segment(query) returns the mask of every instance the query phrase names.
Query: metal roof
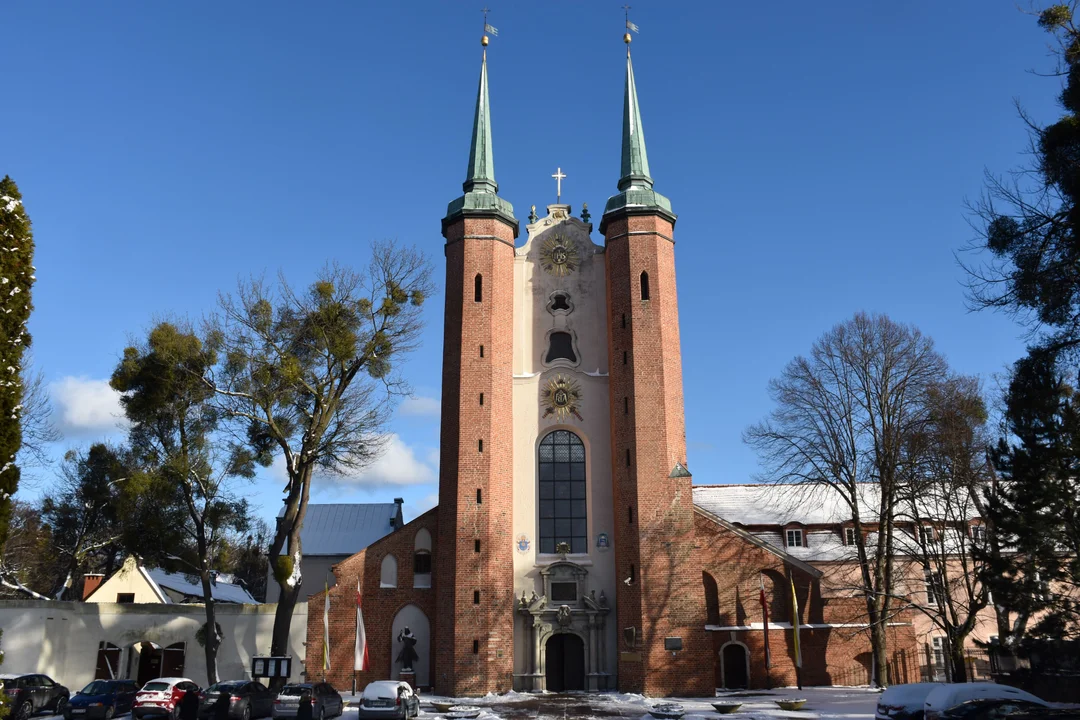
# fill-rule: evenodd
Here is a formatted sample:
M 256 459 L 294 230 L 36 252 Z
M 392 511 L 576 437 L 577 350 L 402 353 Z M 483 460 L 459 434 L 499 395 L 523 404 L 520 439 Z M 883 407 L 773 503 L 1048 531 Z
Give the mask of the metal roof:
M 368 503 L 364 504 L 308 504 L 301 532 L 301 545 L 304 556 L 327 555 L 351 555 L 357 553 L 402 525 L 400 503 Z M 285 512 L 283 507 L 278 517 Z

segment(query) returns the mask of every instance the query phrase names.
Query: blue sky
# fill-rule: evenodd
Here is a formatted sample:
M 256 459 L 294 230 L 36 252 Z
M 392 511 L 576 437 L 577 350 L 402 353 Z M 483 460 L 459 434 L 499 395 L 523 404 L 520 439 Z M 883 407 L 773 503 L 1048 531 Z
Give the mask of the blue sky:
M 201 316 L 243 275 L 282 272 L 301 285 L 328 259 L 362 266 L 371 239 L 395 238 L 428 251 L 443 282 L 441 219 L 464 177 L 480 56 L 481 3 L 235 2 L 140 3 L 15 2 L 5 3 L 5 98 L 0 123 L 0 170 L 18 181 L 34 225 L 38 267 L 32 322 L 35 360 L 50 383 L 65 438 L 56 451 L 117 435 L 115 399 L 104 383 L 127 342 L 164 316 Z M 653 176 L 678 213 L 677 260 L 690 466 L 698 483 L 747 482 L 758 470 L 756 456 L 740 441 L 743 429 L 770 411 L 767 382 L 826 330 L 860 310 L 886 313 L 933 336 L 956 370 L 988 378 L 1024 353 L 1023 331 L 1006 316 L 967 312 L 954 252 L 971 239 L 963 202 L 980 194 L 984 167 L 1001 173 L 1025 161 L 1026 133 L 1012 102 L 1017 99 L 1041 122 L 1055 118 L 1058 81 L 1030 73 L 1053 68 L 1045 34 L 1011 0 L 890 3 L 743 3 L 646 1 L 633 4 L 635 70 Z M 563 202 L 600 210 L 618 181 L 624 63 L 622 2 L 508 2 L 494 5 L 489 21 L 501 30 L 488 53 L 497 180 L 520 218 L 554 200 L 553 171 L 564 169 Z M 442 296 L 429 303 L 423 347 L 402 369 L 417 394 L 395 414 L 387 457 L 362 476 L 316 487 L 314 501 L 379 501 L 403 495 L 409 516 L 431 505 L 436 488 Z M 279 483 L 270 474 L 249 489 L 265 517 L 277 513 Z M 25 497 L 47 491 L 49 475 L 41 472 Z

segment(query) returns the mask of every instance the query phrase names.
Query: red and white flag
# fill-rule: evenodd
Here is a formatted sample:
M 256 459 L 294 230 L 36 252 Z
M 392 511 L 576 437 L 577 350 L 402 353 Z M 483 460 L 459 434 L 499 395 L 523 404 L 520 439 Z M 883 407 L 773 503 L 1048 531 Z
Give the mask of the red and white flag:
M 366 636 L 361 607 L 361 602 L 360 583 L 358 578 L 357 584 L 356 603 L 356 634 L 354 652 L 354 671 L 364 671 L 369 670 L 370 666 L 368 655 L 368 650 Z

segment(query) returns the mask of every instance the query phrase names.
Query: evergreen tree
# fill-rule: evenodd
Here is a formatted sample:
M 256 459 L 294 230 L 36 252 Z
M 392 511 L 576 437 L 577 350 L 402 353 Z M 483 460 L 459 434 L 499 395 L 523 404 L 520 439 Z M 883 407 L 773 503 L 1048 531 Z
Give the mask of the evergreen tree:
M 1080 163 L 1075 162 L 1080 153 L 1080 28 L 1074 22 L 1075 3 L 1053 5 L 1039 13 L 1038 24 L 1056 39 L 1059 75 L 1065 79 L 1058 99 L 1065 113 L 1057 122 L 1041 128 L 1024 114 L 1031 136 L 1031 152 L 1035 163 L 1006 177 L 988 175 L 984 198 L 973 208 L 979 236 L 971 249 L 989 251 L 989 261 L 983 265 L 966 264 L 969 275 L 969 297 L 976 307 L 1001 308 L 1018 316 L 1036 331 L 1048 331 L 1042 343 L 1050 349 L 1080 346 L 1080 206 Z
M 1016 363 L 1007 392 L 1005 420 L 1010 438 L 1000 440 L 992 458 L 1000 477 L 997 490 L 988 497 L 987 514 L 1005 551 L 997 555 L 986 553 L 986 575 L 999 615 L 999 631 L 1005 630 L 1002 642 L 1013 647 L 1026 636 L 1061 638 L 1080 632 L 1080 607 L 1076 598 L 1080 576 L 1080 410 L 1073 390 L 1059 366 L 1060 358 L 1050 351 L 1035 350 Z
M 34 248 L 30 223 L 22 203 L 22 197 L 14 181 L 6 175 L 0 182 L 0 549 L 7 539 L 12 507 L 12 497 L 18 489 L 20 474 L 16 459 L 22 440 L 21 424 L 23 355 L 32 340 L 26 326 L 32 309 L 31 290 L 34 279 L 32 262 Z
M 210 402 L 215 390 L 204 380 L 215 362 L 215 353 L 206 347 L 192 330 L 164 321 L 151 330 L 145 343 L 126 348 L 109 384 L 123 395 L 120 402 L 131 425 L 129 437 L 133 452 L 144 470 L 141 496 L 156 498 L 155 516 L 172 518 L 165 533 L 155 533 L 156 544 L 146 546 L 146 558 L 200 578 L 206 620 L 204 628 L 219 628 L 212 589 L 216 562 L 229 532 L 242 533 L 248 530 L 250 514 L 247 501 L 235 495 L 229 481 L 238 476 L 253 477 L 254 462 L 241 456 L 235 464 L 227 442 L 218 435 L 219 415 Z M 208 683 L 218 683 L 216 656 L 222 639 L 219 633 L 203 633 Z

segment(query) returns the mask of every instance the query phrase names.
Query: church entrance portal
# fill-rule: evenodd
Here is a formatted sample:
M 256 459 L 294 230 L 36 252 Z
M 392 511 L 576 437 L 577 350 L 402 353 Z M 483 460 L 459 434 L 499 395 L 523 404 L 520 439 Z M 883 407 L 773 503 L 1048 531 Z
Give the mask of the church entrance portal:
M 585 660 L 584 643 L 576 634 L 560 633 L 550 637 L 546 644 L 546 689 L 550 692 L 583 691 L 585 687 Z
M 748 668 L 748 660 L 746 648 L 740 644 L 733 642 L 725 645 L 721 650 L 723 671 L 723 687 L 727 689 L 745 689 L 749 687 Z

